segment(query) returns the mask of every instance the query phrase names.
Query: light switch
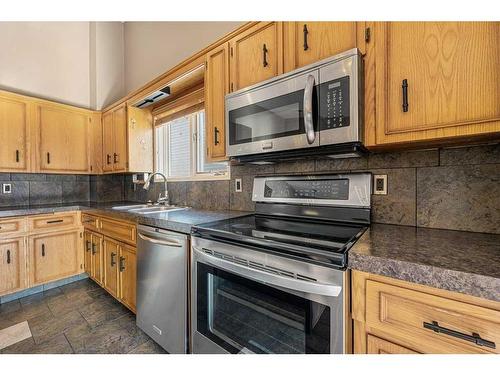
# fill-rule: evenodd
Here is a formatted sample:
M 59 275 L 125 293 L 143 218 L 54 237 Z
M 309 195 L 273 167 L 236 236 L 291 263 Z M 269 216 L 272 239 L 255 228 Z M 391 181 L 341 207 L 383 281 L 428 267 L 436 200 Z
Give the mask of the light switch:
M 10 183 L 3 183 L 2 186 L 2 190 L 3 194 L 11 194 L 12 192 L 12 187 Z
M 242 192 L 242 180 L 241 178 L 237 178 L 236 180 L 235 178 L 235 192 Z

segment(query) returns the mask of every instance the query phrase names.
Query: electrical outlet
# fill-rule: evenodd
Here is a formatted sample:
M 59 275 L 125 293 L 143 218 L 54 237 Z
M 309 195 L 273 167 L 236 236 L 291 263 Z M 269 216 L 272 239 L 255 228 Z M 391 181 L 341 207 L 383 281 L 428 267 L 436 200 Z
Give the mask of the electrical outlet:
M 11 194 L 12 192 L 12 187 L 10 183 L 3 183 L 2 186 L 2 190 L 3 194 Z
M 241 178 L 237 178 L 236 180 L 235 178 L 235 192 L 242 192 L 242 180 Z
M 374 194 L 379 195 L 387 195 L 387 175 L 375 175 L 373 176 L 374 180 Z

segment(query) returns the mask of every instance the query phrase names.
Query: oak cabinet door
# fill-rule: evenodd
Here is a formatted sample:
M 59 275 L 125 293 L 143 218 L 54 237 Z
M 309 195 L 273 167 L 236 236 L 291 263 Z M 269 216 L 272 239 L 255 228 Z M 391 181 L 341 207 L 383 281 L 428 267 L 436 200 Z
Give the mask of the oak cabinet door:
M 289 71 L 307 65 L 350 49 L 357 47 L 357 22 L 306 22 L 287 22 L 285 28 L 285 48 L 289 49 L 288 53 L 285 52 L 285 70 Z
M 89 155 L 88 151 L 89 141 L 89 116 L 81 112 L 72 111 L 55 107 L 40 105 L 38 110 L 39 122 L 39 128 L 38 132 L 39 140 L 39 163 L 40 171 L 53 172 L 89 172 Z
M 79 231 L 68 232 L 41 234 L 30 237 L 30 277 L 31 285 L 36 285 L 78 274 L 81 270 L 79 245 L 81 245 L 79 238 Z
M 119 250 L 119 243 L 104 236 L 103 243 L 103 268 L 104 272 L 103 279 L 104 288 L 110 292 L 113 296 L 118 297 L 118 272 Z
M 210 51 L 206 56 L 205 87 L 205 127 L 208 152 L 208 160 L 220 160 L 225 159 L 226 154 L 225 129 L 225 96 L 229 91 L 229 61 L 228 44 L 226 43 Z
M 442 139 L 452 137 L 465 137 L 500 131 L 500 45 L 500 22 L 391 22 L 375 24 L 375 80 L 377 109 L 376 118 L 376 139 L 368 142 L 378 144 Z
M 103 142 L 102 159 L 102 168 L 103 172 L 109 172 L 113 170 L 113 155 L 114 151 L 113 128 L 113 112 L 105 112 L 102 117 L 102 136 Z
M 128 158 L 127 151 L 127 112 L 126 105 L 124 104 L 113 111 L 113 138 L 114 143 L 113 160 L 113 171 L 126 171 L 127 167 L 127 162 Z
M 101 117 L 101 113 L 95 113 L 91 115 L 90 130 L 90 140 L 89 144 L 90 162 L 90 172 L 93 174 L 98 174 L 102 173 L 102 153 L 103 134 Z
M 84 234 L 84 269 L 86 273 L 90 276 L 92 276 L 92 233 L 90 232 L 85 231 Z
M 0 96 L 0 137 L 1 141 L 0 154 L 0 171 L 24 172 L 29 170 L 30 164 L 28 141 L 29 128 L 28 121 L 28 106 L 26 102 L 13 98 Z
M 260 22 L 234 38 L 230 41 L 231 55 L 231 68 L 230 66 L 232 91 L 266 80 L 282 73 L 283 69 L 282 22 Z
M 367 340 L 367 354 L 419 354 L 419 353 L 399 345 L 393 343 L 389 341 L 376 337 L 377 336 L 368 335 Z
M 136 307 L 136 249 L 125 245 L 122 245 L 120 249 L 119 269 L 120 291 L 120 300 L 135 313 Z
M 92 269 L 91 273 L 92 277 L 98 284 L 102 284 L 102 278 L 103 274 L 102 270 L 103 260 L 103 253 L 102 249 L 103 245 L 103 236 L 93 233 L 92 236 L 91 248 L 92 258 Z
M 14 238 L 12 239 L 4 240 L 0 241 L 0 295 L 7 294 L 27 287 L 26 262 L 24 240 L 23 238 Z

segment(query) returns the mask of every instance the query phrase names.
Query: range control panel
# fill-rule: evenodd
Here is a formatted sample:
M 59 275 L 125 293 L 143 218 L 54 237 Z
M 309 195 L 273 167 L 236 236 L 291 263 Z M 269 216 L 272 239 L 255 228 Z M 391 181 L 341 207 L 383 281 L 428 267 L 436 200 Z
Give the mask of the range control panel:
M 349 75 L 338 79 L 323 83 L 320 86 L 320 125 L 322 130 L 344 127 L 350 126 L 350 101 L 349 90 L 350 80 Z
M 311 180 L 303 179 L 305 180 L 269 180 L 265 182 L 264 191 L 264 198 L 293 198 L 314 199 L 347 200 L 349 197 L 349 179 L 333 179 Z

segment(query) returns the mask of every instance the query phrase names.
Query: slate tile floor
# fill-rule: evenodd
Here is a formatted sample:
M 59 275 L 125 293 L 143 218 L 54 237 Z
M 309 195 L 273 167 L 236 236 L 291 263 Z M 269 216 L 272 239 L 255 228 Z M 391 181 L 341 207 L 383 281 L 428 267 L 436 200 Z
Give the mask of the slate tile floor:
M 0 330 L 26 320 L 33 336 L 3 349 L 0 353 L 11 354 L 23 353 L 28 354 L 92 353 L 105 354 L 158 354 L 166 352 L 154 342 L 135 325 L 135 316 L 93 281 L 89 279 L 85 279 L 76 282 L 0 305 Z

